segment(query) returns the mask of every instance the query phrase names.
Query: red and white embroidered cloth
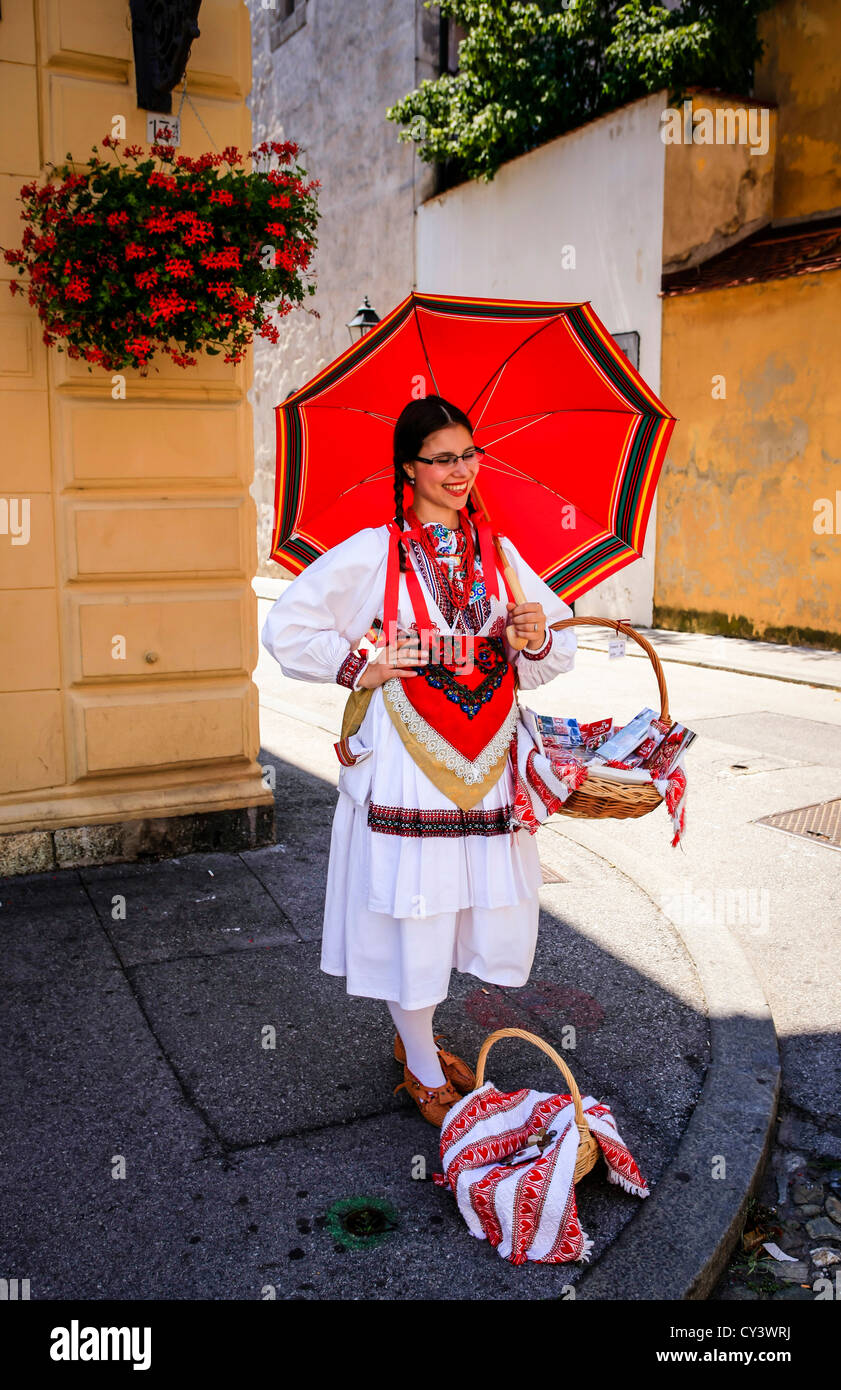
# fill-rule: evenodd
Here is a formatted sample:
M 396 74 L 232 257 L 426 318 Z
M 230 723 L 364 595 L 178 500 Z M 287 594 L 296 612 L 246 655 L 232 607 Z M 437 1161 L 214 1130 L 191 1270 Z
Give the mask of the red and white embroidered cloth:
M 557 753 L 545 755 L 533 712 L 527 707 L 521 707 L 514 756 L 516 766 L 514 816 L 516 822 L 533 834 L 547 817 L 557 811 L 572 791 L 576 790 L 587 778 L 589 769 L 573 761 L 567 762 Z M 666 778 L 654 780 L 654 785 L 663 798 L 672 821 L 673 835 L 670 846 L 678 847 L 686 828 L 687 781 L 685 767 L 685 752 L 682 752 Z M 633 769 L 633 780 L 644 780 L 644 769 Z M 605 766 L 598 766 L 599 773 L 605 775 Z M 621 763 L 610 765 L 621 770 Z
M 471 1234 L 495 1246 L 499 1255 L 515 1264 L 533 1262 L 562 1263 L 589 1259 L 593 1242 L 582 1230 L 578 1215 L 573 1178 L 579 1140 L 571 1095 L 524 1090 L 503 1094 L 488 1082 L 459 1101 L 447 1112 L 441 1129 L 440 1150 L 443 1172 L 432 1175 L 434 1184 L 451 1188 Z M 588 1095 L 582 1097 L 582 1107 L 608 1168 L 608 1181 L 642 1198 L 649 1195 L 648 1185 L 620 1135 L 610 1108 Z M 542 1153 L 529 1139 L 543 1128 L 556 1133 Z M 511 1167 L 501 1163 L 509 1155 L 517 1155 Z
M 461 810 L 434 785 L 405 749 L 378 687 L 374 690 L 361 725 L 340 753 L 339 796 L 333 820 L 324 914 L 321 968 L 327 973 L 346 976 L 348 993 L 398 1001 L 405 1008 L 420 1008 L 447 998 L 451 968 L 469 971 L 487 982 L 516 986 L 528 980 L 536 942 L 541 871 L 534 836 L 521 832 L 514 816 L 515 783 L 513 759 L 488 793 L 470 810 Z M 388 526 L 365 528 L 313 561 L 287 588 L 269 612 L 261 639 L 288 677 L 330 683 L 383 610 L 389 543 Z M 499 572 L 496 597 L 487 597 L 477 544 L 477 577 L 467 611 L 450 610 L 430 568 L 415 557 L 430 616 L 442 636 L 468 631 L 486 635 L 505 635 L 507 593 Z M 541 659 L 526 659 L 507 649 L 517 664 L 521 690 L 533 689 L 573 667 L 577 645 L 575 628 L 554 632 Z M 531 569 L 508 538 L 500 537 L 528 600 L 541 602 L 549 624 L 571 616 L 571 609 Z M 404 575 L 399 578 L 397 622 L 408 632 L 415 616 Z

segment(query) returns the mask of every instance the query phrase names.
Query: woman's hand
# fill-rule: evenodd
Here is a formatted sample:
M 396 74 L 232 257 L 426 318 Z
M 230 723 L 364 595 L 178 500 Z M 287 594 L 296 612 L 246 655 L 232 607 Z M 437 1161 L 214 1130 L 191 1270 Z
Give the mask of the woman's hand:
M 514 626 L 516 635 L 527 639 L 526 646 L 531 650 L 539 650 L 546 638 L 546 616 L 541 604 L 537 602 L 526 602 L 518 604 L 509 601 L 507 605 L 509 612 L 509 623 Z
M 429 651 L 421 651 L 419 635 L 416 632 L 397 637 L 396 642 L 382 648 L 375 659 L 371 658 L 359 679 L 357 689 L 373 688 L 396 676 L 403 678 L 414 677 L 422 673 L 412 668 L 429 665 Z

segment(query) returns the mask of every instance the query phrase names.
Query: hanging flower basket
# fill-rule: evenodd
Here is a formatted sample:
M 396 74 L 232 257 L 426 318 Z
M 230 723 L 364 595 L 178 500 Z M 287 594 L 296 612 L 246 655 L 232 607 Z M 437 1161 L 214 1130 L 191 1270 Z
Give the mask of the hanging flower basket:
M 264 142 L 244 156 L 233 147 L 191 158 L 166 145 L 128 145 L 118 154 L 119 140 L 107 135 L 102 141 L 114 160 L 101 159 L 96 145 L 86 165 L 50 165 L 43 182 L 24 185 L 21 195 L 24 229 L 21 248 L 4 250 L 5 261 L 28 275 L 27 296 L 42 320 L 44 343 L 112 373 L 131 366 L 144 372 L 155 351 L 166 352 L 179 367 L 196 366 L 198 350 L 239 363 L 255 334 L 276 343 L 279 333 L 273 319 L 285 316 L 317 288 L 304 279 L 315 245 L 317 179 L 305 182 L 306 171 L 293 163 L 299 148 L 294 142 Z M 11 293 L 24 293 L 22 281 L 12 280 Z M 246 171 L 247 158 L 262 166 Z

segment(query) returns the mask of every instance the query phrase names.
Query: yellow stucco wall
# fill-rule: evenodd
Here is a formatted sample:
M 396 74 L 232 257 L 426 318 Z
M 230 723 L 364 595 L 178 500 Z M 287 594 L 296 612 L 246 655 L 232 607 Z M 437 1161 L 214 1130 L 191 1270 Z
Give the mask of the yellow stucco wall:
M 256 599 L 249 582 L 256 568 L 255 511 L 249 492 L 253 469 L 250 360 L 236 368 L 209 357 L 187 371 L 157 358 L 146 378 L 128 370 L 126 400 L 111 399 L 111 377 L 43 346 L 37 314 L 3 282 L 0 286 L 0 499 L 30 499 L 30 540 L 24 546 L 0 532 L 0 833 L 265 805 L 272 801 L 261 780 L 256 690 L 249 676 L 257 661 Z M 104 0 L 19 0 L 4 6 L 0 32 L 0 79 L 4 116 L 0 126 L 0 244 L 20 245 L 19 187 L 69 152 L 83 160 L 122 113 L 128 142 L 146 144 L 146 113 L 137 108 L 128 6 Z M 217 146 L 250 147 L 250 23 L 243 0 L 204 0 L 188 70 L 188 90 Z M 181 149 L 195 155 L 210 145 L 194 113 L 184 106 Z M 126 638 L 126 660 L 112 657 L 114 636 Z M 0 261 L 0 277 L 8 282 L 12 269 Z
M 661 627 L 727 633 L 841 649 L 841 493 L 837 493 L 841 405 L 837 325 L 841 317 L 841 272 L 833 271 L 663 298 L 661 394 L 679 419 L 658 489 L 654 622 Z M 759 18 L 759 32 L 767 48 L 756 73 L 755 97 L 777 105 L 772 197 L 762 212 L 779 223 L 841 208 L 841 3 L 837 0 L 783 0 Z M 691 208 L 701 208 L 700 225 L 727 218 L 726 187 L 710 162 L 699 168 L 694 150 Z M 686 156 L 666 162 L 666 209 L 680 210 L 686 183 Z M 836 531 L 823 535 L 814 529 L 817 500 L 831 502 Z M 727 398 L 715 399 L 713 381 L 723 376 Z M 676 214 L 666 222 L 664 245 L 680 223 Z M 738 199 L 733 195 L 730 208 L 737 219 Z
M 694 116 L 709 122 L 713 133 L 715 120 L 720 121 L 723 140 L 712 143 L 685 143 L 682 129 L 680 142 L 666 143 L 665 154 L 662 261 L 664 273 L 686 268 L 709 258 L 768 222 L 773 214 L 777 111 L 751 102 L 740 102 L 708 92 L 693 92 L 677 110 L 683 123 L 684 109 L 690 102 Z
M 836 325 L 841 321 L 841 272 L 835 271 L 664 299 L 661 394 L 680 417 L 658 492 L 658 537 L 654 625 L 841 647 L 841 491 L 835 513 L 836 534 L 815 532 L 816 500 L 837 499 L 841 423 Z M 712 391 L 717 377 L 723 377 L 726 399 L 716 399 Z
M 841 160 L 838 153 L 841 124 L 841 4 L 838 0 L 783 0 L 760 16 L 758 32 L 767 47 L 755 75 L 755 96 L 760 100 L 778 103 L 778 148 L 774 214 L 776 218 L 801 217 L 815 212 L 841 208 Z

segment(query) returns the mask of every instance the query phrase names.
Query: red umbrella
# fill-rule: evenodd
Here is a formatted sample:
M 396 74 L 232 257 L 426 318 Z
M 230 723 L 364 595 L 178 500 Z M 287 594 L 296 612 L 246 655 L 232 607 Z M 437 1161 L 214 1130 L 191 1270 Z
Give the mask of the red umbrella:
M 297 574 L 319 555 L 359 529 L 388 522 L 394 513 L 392 435 L 395 420 L 410 399 L 436 393 L 463 409 L 472 422 L 475 442 L 486 450 L 473 494 L 496 530 L 505 533 L 543 579 L 567 602 L 640 557 L 654 492 L 675 420 L 618 348 L 589 304 L 475 298 L 411 292 L 386 318 L 276 409 L 277 439 L 276 516 L 271 557 Z

